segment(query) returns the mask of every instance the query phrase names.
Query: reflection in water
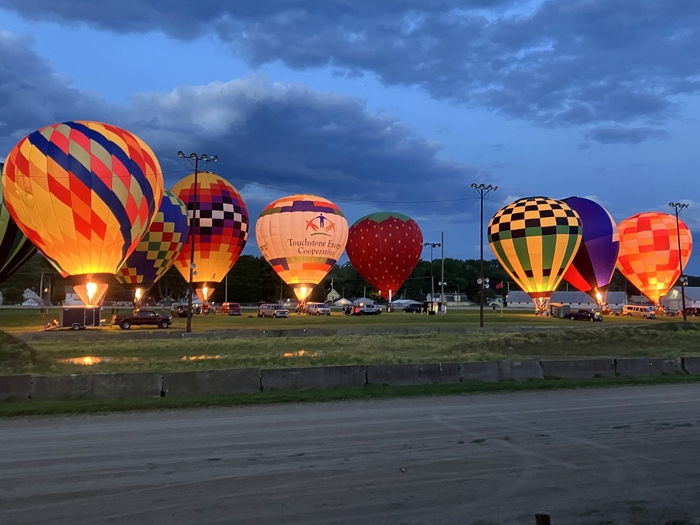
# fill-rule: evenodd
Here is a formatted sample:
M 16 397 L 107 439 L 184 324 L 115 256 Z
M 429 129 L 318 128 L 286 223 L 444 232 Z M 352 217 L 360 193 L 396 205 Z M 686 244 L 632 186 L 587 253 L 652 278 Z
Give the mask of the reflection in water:
M 191 356 L 184 356 L 179 360 L 184 361 L 189 361 L 210 360 L 216 360 L 224 358 L 231 357 L 228 355 L 195 355 Z
M 283 354 L 285 358 L 300 357 L 317 357 L 319 353 L 315 352 L 308 352 L 302 349 L 302 350 L 297 351 L 293 352 L 286 352 Z
M 90 366 L 102 363 L 129 363 L 138 362 L 140 358 L 134 357 L 120 357 L 118 358 L 108 357 L 85 356 L 83 357 L 69 358 L 57 359 L 57 362 L 63 364 L 72 364 L 77 365 Z

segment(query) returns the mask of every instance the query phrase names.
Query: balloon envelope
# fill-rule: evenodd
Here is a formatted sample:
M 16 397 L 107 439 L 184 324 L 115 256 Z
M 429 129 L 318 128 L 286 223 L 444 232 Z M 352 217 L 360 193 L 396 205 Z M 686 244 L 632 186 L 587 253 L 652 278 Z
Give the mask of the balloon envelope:
M 656 304 L 673 286 L 680 276 L 679 253 L 679 240 L 675 216 L 657 212 L 645 212 L 633 216 L 621 222 L 618 226 L 620 241 L 620 250 L 617 265 L 622 274 L 648 298 Z M 692 236 L 687 226 L 679 220 L 678 225 L 680 232 L 680 249 L 683 266 L 687 264 L 692 251 Z
M 390 301 L 417 265 L 421 255 L 423 239 L 419 226 L 413 219 L 401 214 L 390 212 L 369 214 L 355 222 L 349 229 L 346 251 L 353 266 L 384 298 Z
M 546 308 L 549 298 L 558 285 L 573 259 L 582 239 L 582 226 L 580 216 L 564 202 L 544 197 L 532 197 L 518 200 L 504 207 L 495 214 L 488 225 L 488 240 L 494 254 L 501 264 L 520 287 L 530 295 L 538 309 Z
M 246 204 L 236 188 L 219 175 L 209 172 L 199 172 L 197 176 L 197 185 L 195 194 L 194 174 L 189 175 L 178 182 L 171 190 L 185 203 L 189 214 L 191 231 L 175 261 L 175 266 L 189 283 L 191 246 L 190 241 L 194 236 L 194 261 L 196 274 L 193 279 L 198 296 L 206 302 L 217 284 L 223 279 L 238 259 L 246 243 L 249 231 L 249 218 Z
M 24 137 L 10 152 L 3 171 L 2 184 L 7 207 L 21 230 L 64 276 L 78 276 L 76 291 L 86 304 L 103 294 L 99 291 L 91 293 L 83 288 L 87 281 L 100 279 L 100 274 L 114 275 L 142 238 L 159 206 L 163 188 L 162 174 L 156 156 L 141 139 L 125 130 L 104 123 L 85 121 L 72 121 L 47 126 Z
M 180 252 L 187 238 L 189 227 L 188 213 L 184 203 L 173 193 L 169 189 L 164 189 L 160 206 L 156 215 L 147 232 L 135 249 L 122 266 L 116 276 L 118 283 L 138 285 L 143 293 L 154 284 L 171 266 Z
M 262 255 L 282 279 L 293 288 L 299 300 L 304 301 L 310 293 L 314 285 L 319 284 L 342 254 L 348 238 L 348 227 L 346 219 L 339 208 L 329 200 L 314 195 L 298 194 L 281 198 L 268 205 L 262 212 L 256 224 L 256 238 Z
M 36 248 L 20 230 L 15 221 L 11 218 L 8 210 L 4 202 L 0 185 L 0 284 L 8 278 L 32 256 L 36 252 Z M 0 173 L 2 170 L 4 164 L 0 163 Z
M 575 255 L 572 263 L 564 274 L 564 279 L 579 290 L 589 294 L 600 303 L 605 303 L 608 288 L 616 265 L 619 249 L 619 238 L 617 226 L 611 215 L 599 204 L 591 200 L 578 197 L 572 197 L 563 200 L 580 216 L 583 227 L 583 234 L 582 241 Z

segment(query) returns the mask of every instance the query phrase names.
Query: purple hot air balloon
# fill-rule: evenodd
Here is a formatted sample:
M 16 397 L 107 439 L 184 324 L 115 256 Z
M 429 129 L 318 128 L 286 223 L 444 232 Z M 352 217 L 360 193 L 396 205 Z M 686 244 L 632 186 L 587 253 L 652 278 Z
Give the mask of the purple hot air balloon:
M 589 199 L 577 197 L 571 197 L 563 200 L 580 215 L 583 227 L 583 239 L 572 263 L 564 275 L 564 279 L 579 290 L 588 294 L 601 304 L 606 302 L 607 291 L 615 268 L 619 249 L 619 237 L 616 223 L 607 210 L 597 203 Z

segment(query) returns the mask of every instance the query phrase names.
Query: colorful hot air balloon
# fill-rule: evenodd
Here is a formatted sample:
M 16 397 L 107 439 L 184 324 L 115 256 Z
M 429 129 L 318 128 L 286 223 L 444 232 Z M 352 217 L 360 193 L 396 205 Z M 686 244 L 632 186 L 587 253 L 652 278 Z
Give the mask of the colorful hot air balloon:
M 140 302 L 144 292 L 166 273 L 179 254 L 187 238 L 189 227 L 188 213 L 185 204 L 173 193 L 169 189 L 164 189 L 160 206 L 156 215 L 148 230 L 135 249 L 122 266 L 116 276 L 117 281 L 122 284 L 135 285 L 135 302 Z
M 622 274 L 648 298 L 656 304 L 673 286 L 680 276 L 678 231 L 675 216 L 658 212 L 643 212 L 622 221 L 618 226 L 620 243 L 620 248 L 617 265 Z M 681 258 L 685 267 L 689 259 L 692 251 L 692 236 L 687 226 L 679 219 Z
M 4 203 L 2 192 L 0 186 L 0 284 L 8 278 L 37 251 L 35 247 L 19 229 L 15 221 L 11 218 L 8 210 Z M 0 174 L 4 164 L 0 163 Z
M 234 186 L 218 175 L 210 172 L 199 172 L 197 176 L 197 189 L 194 183 L 195 175 L 191 174 L 178 182 L 172 190 L 187 206 L 190 219 L 190 228 L 193 228 L 175 262 L 175 266 L 189 283 L 191 248 L 190 240 L 194 237 L 194 260 L 196 274 L 193 280 L 196 292 L 201 301 L 206 303 L 214 290 L 215 285 L 223 279 L 238 259 L 246 243 L 249 231 L 249 222 L 248 211 L 243 199 Z
M 417 265 L 421 255 L 423 239 L 419 226 L 413 219 L 401 214 L 389 212 L 369 214 L 356 221 L 349 229 L 346 251 L 353 266 L 384 298 L 390 301 Z
M 488 240 L 494 255 L 514 280 L 533 300 L 538 311 L 546 309 L 550 297 L 570 265 L 582 239 L 582 225 L 580 216 L 564 202 L 544 197 L 532 197 L 520 199 L 504 207 L 495 214 L 488 225 Z
M 282 279 L 293 288 L 298 299 L 302 302 L 306 300 L 315 285 L 321 281 L 343 253 L 348 237 L 348 227 L 346 219 L 339 208 L 327 199 L 311 195 L 299 194 L 281 198 L 268 205 L 261 213 L 256 226 L 256 237 L 262 255 Z
M 156 156 L 141 139 L 127 131 L 108 124 L 86 121 L 73 121 L 47 126 L 24 137 L 12 150 L 7 158 L 2 177 L 3 191 L 9 212 L 21 230 L 62 275 L 69 276 L 79 297 L 89 306 L 101 304 L 109 282 L 142 238 L 158 208 L 163 190 L 162 174 Z
M 610 214 L 599 204 L 588 199 L 576 197 L 571 197 L 563 201 L 580 216 L 583 227 L 583 235 L 581 244 L 575 255 L 572 263 L 564 274 L 564 279 L 579 290 L 589 294 L 601 304 L 606 302 L 607 291 L 616 265 L 619 248 L 619 237 L 616 223 Z

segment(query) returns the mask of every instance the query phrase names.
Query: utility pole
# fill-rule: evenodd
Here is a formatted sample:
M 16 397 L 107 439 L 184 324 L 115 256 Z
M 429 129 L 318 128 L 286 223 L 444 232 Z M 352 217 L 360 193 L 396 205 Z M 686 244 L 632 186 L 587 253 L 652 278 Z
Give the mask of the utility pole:
M 198 181 L 199 165 L 200 161 L 205 163 L 218 161 L 218 157 L 205 154 L 199 155 L 195 153 L 186 156 L 183 151 L 177 151 L 178 158 L 187 159 L 194 163 L 194 189 L 193 200 L 191 201 L 192 207 L 192 214 L 190 218 L 189 230 L 190 250 L 190 268 L 188 284 L 188 304 L 186 330 L 187 333 L 191 333 L 192 309 L 192 297 L 194 293 L 194 289 L 193 280 L 196 273 L 194 260 L 195 246 L 195 224 L 198 231 L 199 220 L 198 213 Z M 186 203 L 189 212 L 190 202 Z
M 227 272 L 225 279 L 225 302 L 228 302 L 228 274 Z
M 430 246 L 430 260 L 431 282 L 431 311 L 435 302 L 434 297 L 434 288 L 433 265 L 433 248 L 441 247 L 441 243 L 424 242 L 423 247 Z
M 441 232 L 441 244 L 440 242 L 441 250 L 441 280 L 439 284 L 441 288 L 440 309 L 441 315 L 444 315 L 446 312 L 444 297 L 444 288 L 446 284 L 445 282 L 444 275 L 445 266 L 444 265 L 445 260 L 444 255 L 444 232 Z
M 680 232 L 679 219 L 679 212 L 683 209 L 688 207 L 689 205 L 685 203 L 676 203 L 672 202 L 668 205 L 675 210 L 678 245 L 678 251 L 680 274 L 679 278 L 681 287 L 682 304 L 683 320 L 687 321 L 684 287 L 685 289 L 685 281 L 683 275 L 683 267 Z
M 472 183 L 470 186 L 478 192 L 480 200 L 480 276 L 479 280 L 480 290 L 480 328 L 483 328 L 484 324 L 484 270 L 483 247 L 483 232 L 484 228 L 483 223 L 483 202 L 486 195 L 492 191 L 496 191 L 498 187 L 496 186 Z

